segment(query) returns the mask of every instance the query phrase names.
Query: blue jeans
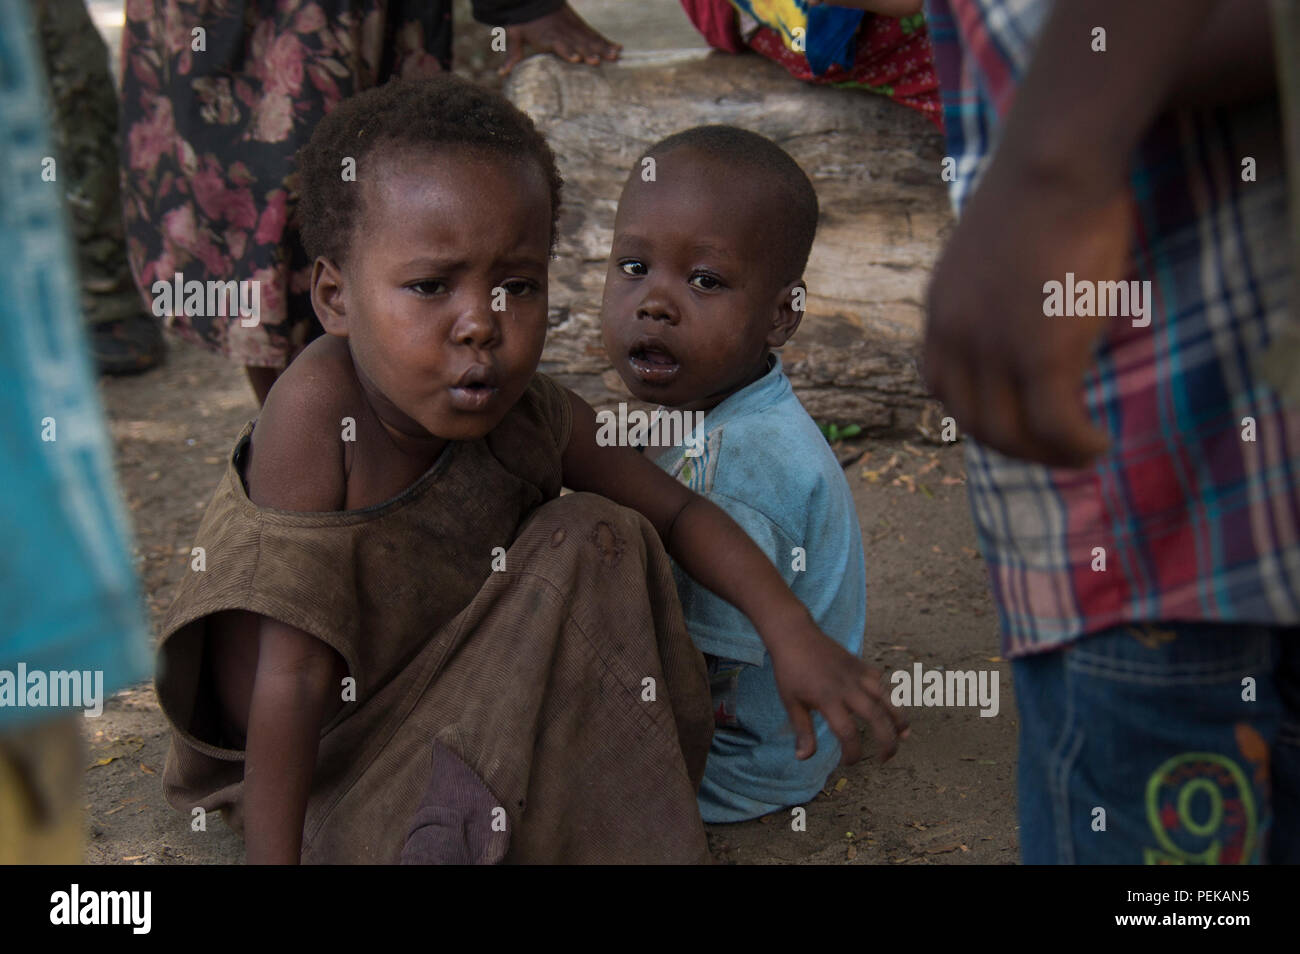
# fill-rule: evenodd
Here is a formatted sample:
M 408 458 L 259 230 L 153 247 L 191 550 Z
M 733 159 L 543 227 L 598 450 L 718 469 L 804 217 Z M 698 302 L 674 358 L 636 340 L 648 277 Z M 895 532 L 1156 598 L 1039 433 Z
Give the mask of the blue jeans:
M 1019 807 L 1022 856 L 1025 864 L 1195 864 L 1300 863 L 1300 628 L 1204 623 L 1155 623 L 1121 626 L 1092 635 L 1062 649 L 1019 659 L 1012 663 L 1020 718 Z

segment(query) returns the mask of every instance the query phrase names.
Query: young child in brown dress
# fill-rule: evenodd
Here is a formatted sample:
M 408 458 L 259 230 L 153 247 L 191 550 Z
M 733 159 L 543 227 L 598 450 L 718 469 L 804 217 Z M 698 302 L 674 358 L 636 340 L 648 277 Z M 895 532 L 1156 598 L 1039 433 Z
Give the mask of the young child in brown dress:
M 695 579 L 742 610 L 762 636 L 802 749 L 811 747 L 811 709 L 824 713 L 849 751 L 858 748 L 851 712 L 869 720 L 884 755 L 891 754 L 904 719 L 885 701 L 878 674 L 821 633 L 767 558 L 725 514 L 627 447 L 598 447 L 593 409 L 537 371 L 547 330 L 547 266 L 556 228 L 560 182 L 550 149 L 526 117 L 498 95 L 450 77 L 385 85 L 343 103 L 322 121 L 300 159 L 303 231 L 314 261 L 311 301 L 326 331 L 278 379 L 258 420 L 246 426 L 195 541 L 204 558 L 184 580 L 164 627 L 157 692 L 175 731 L 165 779 L 169 800 L 185 809 L 222 809 L 244 835 L 250 862 L 431 860 L 596 861 L 696 861 L 708 856 L 694 799 L 708 746 L 711 715 L 704 665 L 685 632 L 664 548 Z

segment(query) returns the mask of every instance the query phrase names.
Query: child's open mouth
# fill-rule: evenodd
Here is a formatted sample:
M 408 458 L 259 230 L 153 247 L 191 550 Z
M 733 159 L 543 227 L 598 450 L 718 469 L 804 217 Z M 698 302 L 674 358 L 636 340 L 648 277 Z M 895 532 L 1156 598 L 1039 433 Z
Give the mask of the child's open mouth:
M 633 346 L 629 353 L 629 362 L 638 378 L 647 383 L 664 383 L 673 377 L 679 369 L 680 365 L 670 351 L 660 343 L 643 342 Z
M 470 412 L 483 411 L 498 392 L 496 372 L 488 365 L 473 365 L 460 378 L 457 384 L 449 389 L 452 406 L 458 410 Z

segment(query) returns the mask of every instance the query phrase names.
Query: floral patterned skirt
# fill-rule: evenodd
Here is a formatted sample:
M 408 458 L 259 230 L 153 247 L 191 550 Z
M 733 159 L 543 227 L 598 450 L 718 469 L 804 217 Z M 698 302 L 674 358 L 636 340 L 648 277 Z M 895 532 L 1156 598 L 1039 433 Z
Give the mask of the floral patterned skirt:
M 127 0 L 122 56 L 122 186 L 129 263 L 148 308 L 154 308 L 153 283 L 183 281 L 259 281 L 259 320 L 249 328 L 238 316 L 187 314 L 177 301 L 163 320 L 183 337 L 248 366 L 282 368 L 322 331 L 309 302 L 311 263 L 302 246 L 296 221 L 295 151 L 307 142 L 317 121 L 344 98 L 394 77 L 424 76 L 451 68 L 451 0 Z

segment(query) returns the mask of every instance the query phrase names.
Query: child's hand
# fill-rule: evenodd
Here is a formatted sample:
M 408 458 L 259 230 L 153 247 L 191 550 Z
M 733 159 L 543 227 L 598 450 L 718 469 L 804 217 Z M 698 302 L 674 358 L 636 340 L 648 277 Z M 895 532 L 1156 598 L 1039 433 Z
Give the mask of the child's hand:
M 554 12 L 531 21 L 506 28 L 507 57 L 499 73 L 506 76 L 524 57 L 526 44 L 539 53 L 553 52 L 558 57 L 572 63 L 584 62 L 593 66 L 599 65 L 603 59 L 611 61 L 616 60 L 622 47 L 606 38 L 589 25 L 566 4 Z
M 852 764 L 861 758 L 862 754 L 854 713 L 868 721 L 878 744 L 881 761 L 886 761 L 896 753 L 899 738 L 906 738 L 909 730 L 906 716 L 888 702 L 881 672 L 855 657 L 820 631 L 806 613 L 803 621 L 786 628 L 780 638 L 769 641 L 778 690 L 796 733 L 796 757 L 802 760 L 815 754 L 816 745 L 811 716 L 813 710 L 821 713 L 841 743 L 844 764 Z

